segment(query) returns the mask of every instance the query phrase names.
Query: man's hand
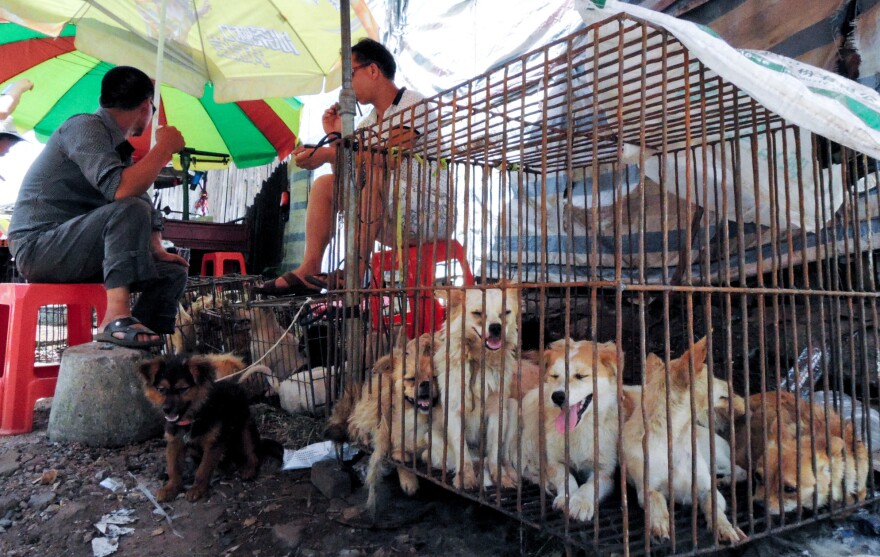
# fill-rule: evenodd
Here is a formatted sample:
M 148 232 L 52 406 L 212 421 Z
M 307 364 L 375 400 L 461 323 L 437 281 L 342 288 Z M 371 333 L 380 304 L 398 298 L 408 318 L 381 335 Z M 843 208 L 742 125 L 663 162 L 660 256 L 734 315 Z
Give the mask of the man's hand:
M 341 132 L 342 128 L 341 123 L 341 116 L 339 110 L 339 103 L 335 103 L 324 112 L 322 116 L 322 125 L 326 135 L 334 132 Z
M 189 262 L 181 256 L 177 254 L 168 252 L 162 245 L 162 239 L 160 231 L 152 231 L 150 239 L 150 246 L 154 259 L 161 261 L 165 261 L 181 265 L 187 268 L 189 267 Z
M 26 78 L 22 78 L 8 86 L 0 97 L 0 119 L 6 119 L 11 115 L 19 103 L 22 95 L 26 92 L 32 90 L 34 86 L 33 82 Z
M 177 264 L 187 268 L 189 267 L 189 262 L 184 258 L 178 254 L 169 252 L 164 249 L 160 251 L 153 251 L 154 259 L 161 261 L 165 261 Z
M 294 158 L 297 166 L 302 169 L 307 170 L 313 170 L 321 166 L 326 163 L 335 161 L 335 148 L 331 147 L 324 147 L 316 149 L 309 146 L 299 146 L 293 152 Z
M 158 149 L 170 156 L 181 151 L 185 146 L 185 142 L 181 133 L 174 126 L 165 126 L 157 129 L 156 134 L 156 143 L 154 149 Z

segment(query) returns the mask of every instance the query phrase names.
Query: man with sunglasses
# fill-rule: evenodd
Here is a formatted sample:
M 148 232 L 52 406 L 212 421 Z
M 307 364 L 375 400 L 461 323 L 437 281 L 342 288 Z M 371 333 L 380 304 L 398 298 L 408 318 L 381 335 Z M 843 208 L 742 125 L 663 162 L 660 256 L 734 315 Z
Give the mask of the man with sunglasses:
M 30 282 L 55 283 L 103 282 L 107 292 L 107 312 L 95 339 L 133 348 L 146 348 L 162 344 L 160 334 L 173 332 L 179 299 L 185 289 L 188 263 L 182 257 L 167 252 L 161 245 L 162 215 L 153 209 L 147 191 L 174 154 L 185 148 L 183 137 L 175 127 L 157 128 L 155 146 L 142 158 L 133 164 L 130 137 L 142 135 L 156 110 L 153 104 L 154 87 L 148 76 L 134 67 L 119 66 L 108 71 L 101 82 L 100 108 L 93 114 L 73 115 L 54 132 L 22 182 L 8 232 L 10 248 L 19 272 Z M 131 292 L 141 293 L 133 308 L 130 302 Z
M 357 180 L 361 190 L 357 236 L 359 253 L 358 272 L 362 276 L 375 241 L 387 246 L 406 245 L 448 237 L 449 208 L 447 171 L 421 157 L 395 158 L 394 151 L 418 153 L 418 148 L 431 143 L 437 127 L 436 118 L 421 101 L 426 97 L 395 84 L 396 62 L 385 46 L 366 37 L 352 47 L 352 86 L 358 103 L 371 105 L 373 109 L 357 126 L 364 143 L 356 152 Z M 329 244 L 336 221 L 334 200 L 338 199 L 334 174 L 317 177 L 312 185 L 306 209 L 305 251 L 301 266 L 257 288 L 257 292 L 269 295 L 314 294 L 325 288 L 342 288 L 342 272 L 335 271 L 326 275 L 320 274 L 324 252 Z M 325 163 L 336 164 L 336 140 L 326 147 L 303 146 L 293 152 L 298 167 L 312 171 Z M 341 131 L 341 120 L 338 103 L 323 112 L 322 123 L 327 138 L 338 138 Z M 430 165 L 429 172 L 423 172 L 422 164 Z

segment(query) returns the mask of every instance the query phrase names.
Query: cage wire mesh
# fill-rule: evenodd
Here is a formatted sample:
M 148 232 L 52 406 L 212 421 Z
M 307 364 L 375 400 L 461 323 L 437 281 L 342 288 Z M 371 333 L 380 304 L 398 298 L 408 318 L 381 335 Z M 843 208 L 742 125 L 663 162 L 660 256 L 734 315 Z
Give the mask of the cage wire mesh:
M 338 352 L 337 340 L 323 313 L 324 301 L 298 298 L 272 298 L 235 306 L 236 315 L 249 323 L 250 362 L 268 367 L 271 373 L 266 379 L 272 392 L 278 395 L 282 407 L 290 413 L 304 412 L 315 414 L 326 414 L 329 410 L 327 404 L 339 396 L 339 375 L 336 363 L 333 359 Z
M 377 237 L 383 246 L 351 245 L 365 271 L 361 289 L 332 291 L 328 303 L 355 307 L 372 336 L 348 337 L 346 319 L 337 320 L 342 383 L 370 381 L 357 397 L 374 403 L 373 419 L 352 413 L 347 426 L 377 426 L 360 441 L 409 471 L 587 550 L 603 554 L 707 553 L 876 502 L 872 455 L 880 446 L 878 411 L 877 248 L 880 214 L 876 161 L 789 123 L 700 63 L 668 32 L 622 14 L 530 53 L 400 112 L 389 122 L 360 129 L 343 143 L 354 159 L 352 172 L 341 174 L 339 207 L 357 206 L 356 238 Z M 427 334 L 436 405 L 413 389 L 424 380 L 422 362 L 394 340 L 401 328 L 409 339 Z M 345 360 L 355 343 L 393 357 L 384 382 L 369 370 L 371 359 Z M 450 239 L 461 245 L 475 280 L 446 280 L 435 268 L 461 265 Z M 342 263 L 344 244 L 334 240 L 334 263 Z M 397 245 L 385 260 L 369 253 Z

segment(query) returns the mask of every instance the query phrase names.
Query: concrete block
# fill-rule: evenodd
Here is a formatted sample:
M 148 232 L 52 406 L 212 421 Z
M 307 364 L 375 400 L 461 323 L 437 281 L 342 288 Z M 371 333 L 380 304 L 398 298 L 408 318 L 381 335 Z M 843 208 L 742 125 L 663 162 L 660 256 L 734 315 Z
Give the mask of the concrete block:
M 327 499 L 331 499 L 344 497 L 351 493 L 352 487 L 350 475 L 345 469 L 341 468 L 337 461 L 333 460 L 323 460 L 315 463 L 311 470 L 311 481 L 321 492 Z
M 95 447 L 115 447 L 138 443 L 161 434 L 164 426 L 162 414 L 144 397 L 143 384 L 137 368 L 146 356 L 145 352 L 103 343 L 92 342 L 68 348 L 62 356 L 57 384 L 49 416 L 48 435 L 50 440 L 56 442 L 76 442 Z

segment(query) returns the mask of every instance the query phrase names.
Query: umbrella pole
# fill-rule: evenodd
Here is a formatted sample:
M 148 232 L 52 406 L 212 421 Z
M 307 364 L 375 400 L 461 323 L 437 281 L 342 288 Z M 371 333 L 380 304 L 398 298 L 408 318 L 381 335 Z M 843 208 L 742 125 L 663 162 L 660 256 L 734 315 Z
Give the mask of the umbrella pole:
M 342 184 L 346 193 L 344 197 L 348 202 L 345 212 L 346 231 L 345 242 L 346 261 L 345 270 L 345 289 L 344 308 L 360 308 L 360 290 L 362 277 L 360 271 L 358 241 L 367 241 L 356 237 L 359 214 L 357 209 L 359 192 L 355 186 L 355 173 L 352 150 L 342 147 L 341 154 Z M 354 131 L 355 97 L 351 82 L 351 39 L 350 0 L 341 0 L 340 7 L 342 49 L 342 89 L 340 95 L 340 105 L 343 137 L 350 137 Z M 361 375 L 364 338 L 363 321 L 356 311 L 342 313 L 353 317 L 343 321 L 347 324 L 344 341 L 347 355 L 345 369 L 345 378 L 354 381 Z

